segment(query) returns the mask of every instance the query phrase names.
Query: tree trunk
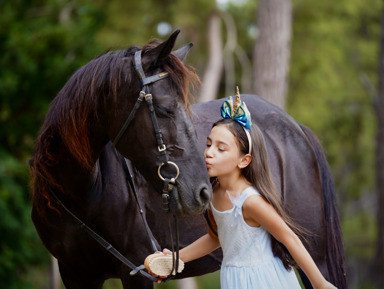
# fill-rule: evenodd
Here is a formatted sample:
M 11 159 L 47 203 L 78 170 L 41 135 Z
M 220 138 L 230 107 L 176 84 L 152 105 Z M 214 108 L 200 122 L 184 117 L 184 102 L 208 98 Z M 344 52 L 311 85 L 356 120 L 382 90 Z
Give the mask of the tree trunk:
M 208 25 L 208 34 L 209 56 L 208 64 L 203 79 L 202 86 L 200 94 L 199 101 L 204 102 L 209 101 L 215 99 L 218 92 L 221 77 L 223 68 L 223 49 L 222 44 L 221 31 L 220 27 L 221 23 L 220 17 L 216 14 L 213 14 L 210 18 Z
M 292 6 L 290 0 L 260 0 L 257 11 L 257 20 L 256 22 L 259 33 L 254 50 L 254 90 L 259 96 L 264 98 L 283 109 L 285 108 L 285 101 L 288 85 L 287 75 L 289 68 L 290 49 L 292 17 Z
M 192 278 L 188 278 L 177 280 L 177 287 L 180 289 L 198 289 L 198 286 L 195 278 L 191 277 Z
M 61 280 L 59 271 L 57 259 L 52 256 L 51 259 L 51 263 L 49 277 L 49 284 L 50 282 L 49 288 L 52 289 L 60 289 Z
M 384 263 L 384 12 L 383 14 L 381 24 L 380 52 L 378 72 L 379 78 L 378 95 L 374 102 L 374 106 L 378 122 L 376 138 L 376 182 L 377 204 L 377 215 L 378 235 L 376 253 L 373 262 L 373 267 L 371 279 L 377 288 L 384 288 L 384 277 L 383 273 Z

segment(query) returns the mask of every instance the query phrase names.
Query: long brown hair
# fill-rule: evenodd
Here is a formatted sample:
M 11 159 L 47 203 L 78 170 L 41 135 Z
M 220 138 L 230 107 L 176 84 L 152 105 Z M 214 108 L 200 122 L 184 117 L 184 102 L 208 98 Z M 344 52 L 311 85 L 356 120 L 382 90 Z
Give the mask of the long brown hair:
M 251 149 L 252 160 L 250 164 L 242 170 L 242 173 L 247 180 L 252 184 L 261 195 L 277 212 L 285 222 L 292 230 L 296 234 L 304 241 L 306 232 L 304 229 L 295 224 L 285 210 L 281 199 L 276 188 L 269 166 L 268 155 L 265 141 L 262 132 L 256 124 L 253 124 L 250 134 L 252 141 L 252 151 Z M 249 153 L 249 142 L 243 127 L 237 122 L 230 119 L 222 119 L 213 124 L 213 126 L 223 125 L 227 127 L 232 134 L 234 135 L 240 151 L 244 155 Z M 293 267 L 297 267 L 297 263 L 292 257 L 286 247 L 272 236 L 271 237 L 271 242 L 273 254 L 281 259 L 285 268 L 288 270 Z

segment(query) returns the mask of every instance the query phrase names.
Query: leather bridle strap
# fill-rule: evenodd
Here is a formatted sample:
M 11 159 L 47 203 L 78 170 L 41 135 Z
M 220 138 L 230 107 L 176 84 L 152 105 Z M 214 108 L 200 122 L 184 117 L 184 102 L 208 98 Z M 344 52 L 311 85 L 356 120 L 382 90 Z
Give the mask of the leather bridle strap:
M 163 210 L 167 213 L 168 229 L 170 236 L 171 247 L 172 253 L 172 267 L 171 274 L 163 281 L 167 281 L 173 278 L 171 276 L 177 274 L 177 272 L 179 265 L 179 238 L 178 221 L 176 216 L 174 215 L 175 226 L 176 238 L 176 249 L 173 242 L 173 238 L 171 222 L 170 214 L 169 209 L 169 193 L 173 191 L 174 181 L 171 179 L 166 178 L 165 180 L 164 178 L 164 185 L 162 193 L 163 206 Z
M 178 230 L 177 217 L 174 216 L 176 231 L 176 248 L 174 247 L 169 208 L 169 195 L 173 190 L 176 178 L 178 177 L 179 171 L 176 164 L 168 161 L 168 157 L 166 151 L 166 147 L 162 138 L 162 133 L 159 127 L 153 105 L 152 98 L 149 89 L 149 85 L 163 78 L 168 76 L 167 71 L 150 77 L 146 77 L 142 66 L 141 55 L 142 51 L 137 51 L 135 54 L 135 67 L 140 77 L 143 87 L 140 94 L 145 93 L 145 98 L 149 108 L 154 128 L 161 162 L 158 168 L 158 172 L 159 176 L 164 182 L 162 194 L 163 206 L 163 210 L 166 212 L 168 221 L 168 226 L 170 237 L 172 253 L 172 268 L 170 276 L 164 281 L 166 281 L 172 278 L 172 272 L 177 273 L 179 262 L 179 234 Z M 170 179 L 161 177 L 161 167 L 166 164 L 170 164 L 177 168 L 176 176 Z
M 162 132 L 159 127 L 156 115 L 155 113 L 151 94 L 146 94 L 146 96 L 145 96 L 150 112 L 155 133 L 159 154 L 159 158 L 161 162 L 161 164 L 167 164 L 168 162 L 168 158 L 165 145 L 162 138 Z
M 140 78 L 142 85 L 142 89 L 139 94 L 139 98 L 138 98 L 134 107 L 124 124 L 117 135 L 113 141 L 112 146 L 115 147 L 127 129 L 134 117 L 142 102 L 144 97 L 148 104 L 151 114 L 152 121 L 154 125 L 156 137 L 158 148 L 161 154 L 166 149 L 164 144 L 162 140 L 162 134 L 157 123 L 157 120 L 153 106 L 152 96 L 149 92 L 149 85 L 169 76 L 167 72 L 163 72 L 152 76 L 146 77 L 141 63 L 141 50 L 135 53 L 135 67 L 138 74 Z
M 81 228 L 86 232 L 95 240 L 105 249 L 113 255 L 124 264 L 130 268 L 134 274 L 138 273 L 154 282 L 156 282 L 160 279 L 153 276 L 144 270 L 144 266 L 137 267 L 103 238 L 88 226 L 73 213 L 65 206 L 52 190 L 51 191 L 52 195 L 60 206 L 78 223 L 79 223 Z
M 159 127 L 153 103 L 152 95 L 149 89 L 149 85 L 169 76 L 167 72 L 163 72 L 152 76 L 146 77 L 142 65 L 141 56 L 142 50 L 136 52 L 134 58 L 135 64 L 135 68 L 140 78 L 142 85 L 142 89 L 133 109 L 129 115 L 123 126 L 113 141 L 112 146 L 115 148 L 117 144 L 129 126 L 141 104 L 144 98 L 147 102 L 151 117 L 156 139 L 159 156 L 158 174 L 160 178 L 164 183 L 162 195 L 163 205 L 163 210 L 167 213 L 168 227 L 170 235 L 172 251 L 172 272 L 177 273 L 179 262 L 179 234 L 178 229 L 177 218 L 175 215 L 174 217 L 176 229 L 176 248 L 174 248 L 169 208 L 169 195 L 172 191 L 179 173 L 179 167 L 174 163 L 168 161 L 168 156 L 166 150 L 166 146 L 163 141 L 162 132 Z M 176 170 L 176 175 L 172 178 L 164 178 L 161 174 L 161 168 L 167 164 L 172 165 Z M 137 201 L 147 232 L 148 236 L 150 237 L 152 246 L 155 252 L 158 250 L 154 241 L 150 236 L 148 225 L 143 217 L 141 208 Z M 127 177 L 130 178 L 130 173 L 124 160 L 123 165 Z M 130 273 L 133 274 L 140 272 L 141 273 L 143 266 L 139 266 Z M 128 179 L 132 189 L 134 191 L 136 199 L 138 201 L 132 180 L 133 179 Z M 163 281 L 166 281 L 172 278 L 172 273 L 171 275 Z
M 142 102 L 145 95 L 145 93 L 140 93 L 140 94 L 137 100 L 133 109 L 129 115 L 127 119 L 117 135 L 113 141 L 112 146 L 115 148 L 120 139 L 127 129 L 130 123 L 133 119 Z
M 164 78 L 168 76 L 168 74 L 169 73 L 165 72 L 152 76 L 146 77 L 142 65 L 141 56 L 142 50 L 135 52 L 135 58 L 134 56 L 135 64 L 135 68 L 138 73 L 141 80 L 143 86 L 146 86 Z
M 150 241 L 152 248 L 153 252 L 160 251 L 156 244 L 156 240 L 155 240 L 147 222 L 144 216 L 144 212 L 140 204 L 137 193 L 135 189 L 132 176 L 130 173 L 126 159 L 121 155 L 120 156 L 127 183 L 129 184 L 133 192 L 139 211 L 142 220 L 148 237 Z M 116 149 L 115 152 L 117 157 L 119 155 Z

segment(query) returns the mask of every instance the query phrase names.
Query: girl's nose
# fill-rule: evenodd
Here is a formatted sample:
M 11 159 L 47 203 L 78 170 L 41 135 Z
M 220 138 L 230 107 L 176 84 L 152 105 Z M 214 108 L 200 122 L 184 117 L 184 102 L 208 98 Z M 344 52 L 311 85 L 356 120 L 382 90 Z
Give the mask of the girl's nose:
M 204 155 L 206 157 L 212 157 L 212 149 L 211 151 L 212 146 L 208 147 L 206 147 Z

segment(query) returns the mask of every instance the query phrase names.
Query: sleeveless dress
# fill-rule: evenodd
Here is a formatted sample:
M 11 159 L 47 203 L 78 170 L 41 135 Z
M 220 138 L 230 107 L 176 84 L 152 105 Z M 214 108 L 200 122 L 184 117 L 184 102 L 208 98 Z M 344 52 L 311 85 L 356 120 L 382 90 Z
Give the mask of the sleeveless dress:
M 256 195 L 260 195 L 255 188 L 249 187 L 243 191 L 240 195 L 235 198 L 228 194 L 233 204 L 233 208 L 225 211 L 217 211 L 211 202 L 213 216 L 217 224 L 219 240 L 223 251 L 223 258 L 220 276 L 221 289 L 301 289 L 294 270 L 287 271 L 283 265 L 281 260 L 273 255 L 271 245 L 271 235 L 262 227 L 250 227 L 244 220 L 242 213 L 242 207 L 244 202 L 249 196 Z

